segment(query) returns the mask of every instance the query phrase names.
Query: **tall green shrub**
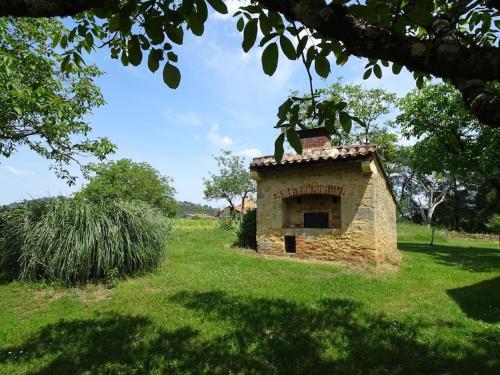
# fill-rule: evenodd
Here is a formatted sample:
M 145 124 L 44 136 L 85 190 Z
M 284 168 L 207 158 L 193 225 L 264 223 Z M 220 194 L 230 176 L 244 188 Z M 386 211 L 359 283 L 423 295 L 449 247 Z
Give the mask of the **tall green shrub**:
M 81 200 L 57 200 L 46 203 L 38 216 L 31 206 L 9 209 L 4 212 L 0 232 L 0 257 L 8 260 L 7 262 L 16 266 L 17 278 L 33 280 L 43 279 L 60 281 L 66 283 L 75 283 L 106 279 L 111 272 L 126 275 L 153 268 L 159 264 L 164 256 L 167 237 L 172 228 L 167 219 L 157 210 L 142 202 L 112 201 L 93 203 Z
M 143 201 L 161 210 L 170 217 L 175 217 L 177 210 L 177 204 L 174 198 L 175 193 L 175 189 L 172 185 L 173 180 L 169 177 L 161 175 L 159 171 L 154 168 L 149 164 L 144 162 L 135 162 L 129 159 L 120 159 L 120 160 L 97 164 L 92 167 L 93 175 L 86 186 L 76 194 L 76 198 L 81 198 L 95 202 L 103 200 L 114 200 L 118 199 Z
M 241 247 L 256 249 L 256 214 L 257 210 L 253 209 L 244 214 L 241 221 L 240 225 L 236 233 L 237 235 L 237 240 L 235 245 Z

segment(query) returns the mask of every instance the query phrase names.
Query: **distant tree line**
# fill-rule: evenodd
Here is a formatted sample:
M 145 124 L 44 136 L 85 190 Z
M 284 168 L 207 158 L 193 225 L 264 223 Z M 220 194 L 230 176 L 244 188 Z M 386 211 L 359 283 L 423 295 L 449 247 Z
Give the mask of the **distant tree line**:
M 178 216 L 182 217 L 183 216 L 189 214 L 205 214 L 214 216 L 220 211 L 216 208 L 212 207 L 208 205 L 205 205 L 194 203 L 187 201 L 177 201 L 178 212 Z

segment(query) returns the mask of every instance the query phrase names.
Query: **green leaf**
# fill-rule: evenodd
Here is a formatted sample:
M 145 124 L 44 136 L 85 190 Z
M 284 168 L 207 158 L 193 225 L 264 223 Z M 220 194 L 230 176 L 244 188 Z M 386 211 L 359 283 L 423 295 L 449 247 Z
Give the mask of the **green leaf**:
M 166 31 L 168 38 L 173 42 L 180 45 L 183 44 L 183 34 L 184 36 L 183 30 L 180 26 L 179 28 L 173 27 L 168 27 Z
M 262 63 L 263 69 L 265 74 L 272 76 L 277 68 L 279 55 L 278 51 L 278 47 L 276 43 L 270 43 L 264 50 L 262 56 Z
M 129 62 L 129 60 L 126 52 L 124 50 L 121 55 L 121 61 L 122 65 L 127 66 L 128 66 Z
M 71 70 L 71 60 L 70 62 L 71 57 L 70 55 L 66 55 L 63 60 L 61 64 L 61 71 L 66 72 L 70 72 Z
M 262 47 L 271 40 L 275 38 L 275 37 L 279 35 L 278 33 L 274 32 L 273 32 L 266 35 L 261 39 L 259 46 Z
M 281 160 L 283 156 L 284 152 L 284 146 L 283 148 L 285 134 L 283 133 L 281 133 L 277 138 L 275 142 L 275 146 L 274 157 L 277 163 L 279 163 Z
M 335 114 L 333 114 L 333 116 L 326 119 L 325 120 L 324 125 L 325 123 L 325 127 L 330 134 L 333 134 L 335 131 Z
M 340 101 L 342 102 L 338 102 L 335 107 L 336 107 L 336 109 L 340 111 L 344 110 L 347 106 L 347 103 L 344 101 Z
M 248 52 L 251 49 L 255 43 L 257 35 L 257 19 L 253 19 L 249 21 L 248 21 L 244 29 L 243 36 L 242 49 L 243 47 L 244 52 Z
M 171 51 L 170 50 L 167 54 L 167 56 L 169 60 L 169 61 L 176 62 L 178 61 L 178 55 Z
M 315 68 L 316 72 L 319 76 L 323 78 L 327 78 L 330 72 L 330 64 L 327 58 L 320 54 L 316 56 L 315 61 Z
M 287 100 L 280 105 L 277 115 L 279 119 L 285 119 L 286 116 L 290 110 L 291 107 L 293 103 L 292 99 L 288 98 Z
M 196 0 L 196 17 L 199 23 L 204 24 L 206 21 L 208 17 L 208 9 L 205 0 Z
M 272 26 L 269 21 L 268 17 L 264 14 L 266 13 L 261 13 L 259 17 L 259 22 L 260 28 L 262 32 L 264 35 L 268 35 L 272 30 Z
M 281 16 L 278 12 L 270 11 L 268 13 L 268 17 L 270 22 L 274 27 L 277 30 L 279 30 L 283 28 L 283 20 Z
M 312 46 L 307 50 L 306 57 L 306 64 L 308 68 L 311 66 L 312 62 L 315 58 L 317 54 L 316 48 L 313 46 Z
M 377 64 L 376 63 L 373 67 L 373 71 L 376 77 L 380 79 L 382 76 L 382 72 L 381 67 Z
M 66 49 L 66 48 L 68 45 L 68 40 L 66 35 L 63 35 L 60 40 L 60 44 L 61 48 Z
M 431 23 L 433 19 L 432 13 L 428 10 L 422 7 L 418 7 L 418 5 L 414 7 L 413 7 L 407 12 L 405 14 L 410 20 L 421 26 L 425 26 Z
M 145 30 L 147 35 L 151 40 L 152 44 L 159 44 L 163 42 L 164 38 L 162 18 L 160 17 L 146 17 Z
M 203 34 L 204 30 L 204 14 L 201 12 L 192 12 L 188 17 L 187 21 L 189 29 L 191 30 L 194 35 L 200 36 Z M 198 2 L 200 1 L 204 1 L 202 0 L 198 0 Z
M 336 64 L 339 65 L 344 65 L 347 61 L 349 56 L 347 52 L 346 51 L 342 51 L 337 57 Z
M 61 34 L 59 33 L 57 33 L 53 38 L 51 46 L 53 47 L 51 48 L 54 48 L 58 45 L 61 38 Z
M 370 69 L 367 69 L 364 74 L 363 77 L 364 80 L 368 79 L 371 75 L 372 71 L 371 67 Z
M 392 68 L 392 72 L 397 75 L 398 74 L 399 74 L 402 69 L 403 66 L 395 63 L 393 63 Z
M 163 59 L 163 51 L 159 49 L 152 49 L 149 54 L 148 59 L 148 66 L 151 72 L 153 72 L 153 73 L 158 70 L 159 66 L 159 62 Z
M 207 0 L 211 7 L 219 13 L 223 14 L 227 14 L 228 12 L 228 10 L 226 4 L 221 0 Z
M 181 77 L 181 75 L 179 69 L 175 66 L 167 62 L 164 67 L 163 72 L 163 79 L 167 86 L 171 88 L 172 89 L 176 89 L 179 85 Z
M 339 119 L 343 129 L 344 129 L 345 132 L 350 132 L 350 131 L 352 127 L 352 120 L 350 115 L 346 112 L 342 111 L 343 112 L 339 112 Z
M 119 29 L 122 34 L 129 34 L 131 30 L 132 26 L 132 22 L 130 18 L 126 15 L 122 14 L 120 14 L 119 21 L 119 26 L 118 24 Z
M 129 39 L 128 44 L 128 57 L 129 61 L 132 65 L 136 66 L 140 65 L 140 64 L 142 60 L 142 51 L 141 51 L 139 39 L 137 35 L 134 35 Z
M 237 25 L 237 29 L 240 33 L 243 30 L 244 26 L 244 21 L 243 17 L 240 17 L 237 22 L 236 27 Z
M 182 0 L 182 2 L 181 9 L 184 15 L 189 15 L 193 10 L 194 4 L 194 0 Z
M 419 75 L 417 79 L 416 80 L 416 85 L 418 89 L 421 89 L 422 88 L 424 83 L 423 76 Z
M 300 154 L 302 153 L 302 144 L 298 135 L 294 128 L 289 128 L 286 133 L 288 142 L 297 153 Z
M 280 46 L 283 52 L 287 58 L 291 60 L 295 60 L 297 56 L 297 53 L 295 48 L 293 44 L 286 36 L 282 35 L 280 38 Z

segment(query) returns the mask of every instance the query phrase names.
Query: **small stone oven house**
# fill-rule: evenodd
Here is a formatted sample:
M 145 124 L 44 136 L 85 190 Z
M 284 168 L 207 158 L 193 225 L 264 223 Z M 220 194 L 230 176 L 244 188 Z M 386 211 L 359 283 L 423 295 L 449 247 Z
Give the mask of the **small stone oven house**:
M 323 127 L 298 131 L 303 147 L 302 155 L 286 154 L 278 164 L 272 156 L 254 158 L 250 167 L 252 176 L 257 182 L 257 251 L 264 254 L 285 255 L 331 261 L 341 261 L 377 264 L 399 262 L 396 233 L 396 207 L 394 197 L 385 173 L 377 155 L 375 145 L 359 145 L 332 147 L 328 133 Z

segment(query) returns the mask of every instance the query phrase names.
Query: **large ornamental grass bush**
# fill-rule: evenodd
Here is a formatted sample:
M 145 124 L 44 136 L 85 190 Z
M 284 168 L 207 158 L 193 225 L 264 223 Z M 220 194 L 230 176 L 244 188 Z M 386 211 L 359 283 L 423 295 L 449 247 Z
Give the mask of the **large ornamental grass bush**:
M 165 253 L 166 241 L 173 225 L 157 210 L 143 202 L 107 201 L 95 203 L 82 200 L 66 199 L 52 199 L 26 203 L 2 209 L 0 213 L 0 271 L 4 276 L 29 280 L 38 280 L 43 279 L 71 284 L 97 280 L 105 280 L 112 275 L 128 275 L 156 267 L 162 260 Z

